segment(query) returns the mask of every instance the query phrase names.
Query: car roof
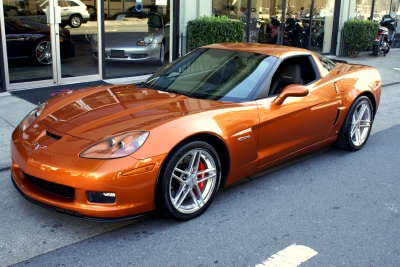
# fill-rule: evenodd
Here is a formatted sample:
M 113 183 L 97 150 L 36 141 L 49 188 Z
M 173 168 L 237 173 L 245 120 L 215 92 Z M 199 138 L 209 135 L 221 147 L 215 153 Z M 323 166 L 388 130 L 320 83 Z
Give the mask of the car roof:
M 236 50 L 246 52 L 253 52 L 273 56 L 279 58 L 284 58 L 289 56 L 300 55 L 310 55 L 310 51 L 300 48 L 285 46 L 268 44 L 258 43 L 253 43 L 238 42 L 234 43 L 222 43 L 214 44 L 203 46 L 205 48 L 223 49 L 232 50 Z

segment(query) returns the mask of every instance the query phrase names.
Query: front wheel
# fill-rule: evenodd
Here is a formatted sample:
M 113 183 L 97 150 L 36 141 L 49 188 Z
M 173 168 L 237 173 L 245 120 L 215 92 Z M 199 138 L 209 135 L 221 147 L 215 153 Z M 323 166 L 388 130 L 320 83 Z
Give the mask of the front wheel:
M 378 45 L 374 45 L 373 48 L 373 54 L 374 56 L 378 56 L 379 52 L 379 47 L 380 49 L 379 45 L 378 43 Z
M 371 128 L 373 121 L 373 110 L 371 102 L 368 97 L 362 96 L 357 98 L 351 106 L 339 133 L 338 139 L 335 144 L 338 148 L 351 151 L 355 151 L 360 149 L 364 146 L 367 141 L 370 134 Z
M 156 65 L 162 66 L 164 64 L 165 58 L 165 46 L 163 41 L 160 46 L 160 51 L 159 58 L 156 63 L 158 64 Z
M 390 51 L 390 46 L 387 42 L 387 49 L 385 51 L 385 55 L 389 53 Z
M 72 15 L 69 20 L 69 26 L 72 28 L 77 28 L 81 26 L 82 22 L 82 18 L 78 15 Z
M 34 58 L 36 63 L 40 65 L 51 65 L 52 63 L 51 43 L 50 41 L 46 39 L 42 39 L 37 42 L 34 47 Z
M 158 181 L 157 190 L 157 203 L 162 214 L 171 218 L 184 221 L 192 219 L 198 216 L 208 208 L 216 195 L 219 186 L 221 174 L 220 171 L 220 163 L 218 155 L 214 148 L 209 144 L 200 140 L 191 140 L 180 145 L 175 149 L 171 153 L 164 164 Z

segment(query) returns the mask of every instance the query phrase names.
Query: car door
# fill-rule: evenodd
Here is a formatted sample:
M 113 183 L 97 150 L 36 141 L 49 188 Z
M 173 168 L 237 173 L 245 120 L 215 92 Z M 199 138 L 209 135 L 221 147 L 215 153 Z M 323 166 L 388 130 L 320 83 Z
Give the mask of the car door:
M 302 149 L 322 141 L 325 139 L 334 123 L 339 103 L 336 99 L 336 92 L 333 83 L 330 81 L 325 82 L 319 78 L 319 74 L 314 64 L 312 64 L 312 57 L 296 58 L 293 62 L 299 63 L 302 68 L 301 72 L 305 81 L 309 94 L 303 97 L 288 97 L 280 106 L 274 102 L 278 95 L 270 95 L 266 98 L 257 100 L 260 120 L 258 145 L 259 161 L 259 167 L 261 168 L 267 164 Z
M 69 17 L 73 10 L 72 9 L 71 3 L 70 1 L 66 1 L 62 0 L 63 1 L 58 1 L 59 7 L 60 5 L 61 20 L 64 21 L 68 21 Z
M 25 58 L 29 56 L 26 46 L 24 31 L 24 28 L 22 24 L 19 20 L 12 18 L 6 18 L 5 23 L 6 37 L 7 55 L 9 59 L 14 58 Z M 6 21 L 10 19 L 10 23 Z

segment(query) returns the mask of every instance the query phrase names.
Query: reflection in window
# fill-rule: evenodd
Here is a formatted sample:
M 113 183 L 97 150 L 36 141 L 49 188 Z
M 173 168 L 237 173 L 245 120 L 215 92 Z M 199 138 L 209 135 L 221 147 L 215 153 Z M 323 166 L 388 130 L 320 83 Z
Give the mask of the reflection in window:
M 269 68 L 271 63 L 274 59 L 269 59 L 267 55 L 247 52 L 240 52 L 232 50 L 212 49 L 206 49 L 202 48 L 194 51 L 181 58 L 167 68 L 157 73 L 148 79 L 142 86 L 163 91 L 176 93 L 189 96 L 194 98 L 215 100 L 231 102 L 240 102 L 249 100 L 256 89 L 258 83 L 265 73 Z
M 356 0 L 356 5 L 354 17 L 361 20 L 369 20 L 371 15 L 372 0 Z

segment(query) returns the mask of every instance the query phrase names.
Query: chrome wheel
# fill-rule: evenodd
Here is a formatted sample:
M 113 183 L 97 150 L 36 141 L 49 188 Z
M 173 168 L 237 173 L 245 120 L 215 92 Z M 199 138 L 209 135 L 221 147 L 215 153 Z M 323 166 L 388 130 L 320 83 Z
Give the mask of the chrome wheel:
M 50 65 L 52 62 L 51 46 L 51 42 L 47 40 L 42 40 L 36 44 L 34 52 L 35 54 L 35 58 L 38 64 L 43 65 Z
M 352 143 L 356 146 L 361 146 L 366 140 L 369 134 L 372 121 L 371 120 L 371 109 L 370 104 L 366 101 L 364 100 L 358 104 L 352 116 L 352 118 L 350 136 Z
M 173 150 L 165 163 L 160 175 L 157 187 L 158 203 L 161 212 L 166 216 L 180 220 L 187 220 L 195 218 L 207 209 L 215 196 L 219 186 L 220 178 L 220 164 L 218 156 L 215 150 L 211 145 L 200 140 L 192 140 L 184 143 Z
M 170 182 L 169 187 L 170 199 L 175 209 L 182 213 L 194 213 L 204 206 L 210 198 L 215 187 L 217 175 L 216 164 L 211 155 L 207 151 L 200 149 L 193 149 L 184 155 L 175 166 Z
M 71 28 L 77 28 L 81 26 L 82 22 L 82 18 L 80 16 L 74 15 L 70 18 L 70 20 L 69 24 Z
M 369 98 L 365 96 L 361 96 L 355 100 L 350 108 L 348 113 L 344 121 L 336 142 L 336 146 L 339 148 L 354 151 L 361 149 L 364 145 L 369 137 L 373 121 L 374 114 L 371 102 Z

